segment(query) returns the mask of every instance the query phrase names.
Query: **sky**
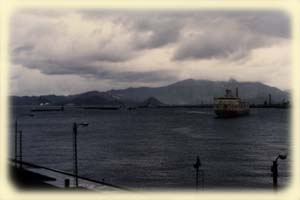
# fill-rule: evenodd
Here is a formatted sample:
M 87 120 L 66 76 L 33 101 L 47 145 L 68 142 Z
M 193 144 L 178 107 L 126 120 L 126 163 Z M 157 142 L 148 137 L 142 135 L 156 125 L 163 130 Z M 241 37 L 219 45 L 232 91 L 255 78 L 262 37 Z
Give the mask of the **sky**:
M 203 11 L 199 10 L 187 11 L 154 11 L 94 10 L 49 10 L 17 10 L 11 18 L 10 28 L 10 91 L 12 95 L 38 95 L 53 94 L 62 95 L 75 94 L 92 90 L 104 91 L 112 89 L 119 89 L 144 86 L 153 87 L 163 86 L 186 79 L 201 79 L 217 81 L 225 81 L 232 79 L 239 81 L 256 81 L 288 91 L 291 87 L 291 66 L 290 55 L 291 49 L 290 22 L 287 14 L 277 11 Z

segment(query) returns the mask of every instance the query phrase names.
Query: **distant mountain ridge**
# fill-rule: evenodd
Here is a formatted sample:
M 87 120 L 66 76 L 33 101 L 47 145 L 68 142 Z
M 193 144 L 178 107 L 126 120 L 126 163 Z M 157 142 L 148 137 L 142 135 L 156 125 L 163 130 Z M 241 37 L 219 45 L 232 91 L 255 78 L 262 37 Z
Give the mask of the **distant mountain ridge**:
M 20 97 L 16 96 L 12 96 L 12 105 L 38 105 L 47 103 L 51 105 L 78 105 L 76 106 L 85 105 L 138 105 L 150 98 L 152 102 L 171 105 L 185 105 L 208 104 L 212 104 L 214 97 L 224 96 L 225 89 L 231 89 L 235 95 L 235 88 L 238 88 L 239 92 L 239 97 L 253 104 L 262 104 L 266 101 L 268 101 L 268 95 L 271 94 L 273 104 L 274 103 L 280 103 L 289 100 L 289 93 L 281 90 L 275 87 L 272 87 L 259 82 L 239 82 L 234 80 L 226 81 L 218 81 L 200 80 L 188 79 L 165 86 L 153 88 L 147 87 L 130 88 L 118 90 L 110 90 L 105 92 L 91 91 L 74 95 L 62 96 L 50 95 L 34 96 L 30 97 L 26 96 Z

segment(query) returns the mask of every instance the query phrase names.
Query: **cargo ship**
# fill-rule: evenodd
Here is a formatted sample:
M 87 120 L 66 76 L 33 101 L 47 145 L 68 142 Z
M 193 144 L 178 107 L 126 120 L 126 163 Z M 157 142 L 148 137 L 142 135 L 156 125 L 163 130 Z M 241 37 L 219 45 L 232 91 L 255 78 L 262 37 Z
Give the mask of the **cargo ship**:
M 251 112 L 250 111 L 249 103 L 243 101 L 239 98 L 238 93 L 238 88 L 236 88 L 236 95 L 234 96 L 231 91 L 232 90 L 227 89 L 226 92 L 225 96 L 216 98 L 214 98 L 214 111 L 218 118 L 219 117 L 225 118 L 230 117 L 236 117 L 240 116 L 247 115 Z

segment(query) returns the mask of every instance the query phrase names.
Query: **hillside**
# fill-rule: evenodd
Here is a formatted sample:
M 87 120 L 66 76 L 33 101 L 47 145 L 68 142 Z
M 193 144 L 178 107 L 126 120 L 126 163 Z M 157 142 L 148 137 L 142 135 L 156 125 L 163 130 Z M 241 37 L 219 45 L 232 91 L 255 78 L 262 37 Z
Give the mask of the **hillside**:
M 266 85 L 259 82 L 238 82 L 233 80 L 227 81 L 220 81 L 198 80 L 188 79 L 176 83 L 161 87 L 152 88 L 148 87 L 131 88 L 120 90 L 112 90 L 104 92 L 92 91 L 74 95 L 64 96 L 49 95 L 39 96 L 34 96 L 30 97 L 26 96 L 20 97 L 12 96 L 12 105 L 39 105 L 44 103 L 48 103 L 51 105 L 60 105 L 64 104 L 79 105 L 135 105 L 140 104 L 150 99 L 157 102 L 153 104 L 160 104 L 160 102 L 171 105 L 184 105 L 207 104 L 212 104 L 214 97 L 224 96 L 225 89 L 230 89 L 234 92 L 237 87 L 239 90 L 239 97 L 253 104 L 262 104 L 268 99 L 268 95 L 271 94 L 273 103 L 280 103 L 289 99 L 289 95 L 288 93 L 277 88 Z

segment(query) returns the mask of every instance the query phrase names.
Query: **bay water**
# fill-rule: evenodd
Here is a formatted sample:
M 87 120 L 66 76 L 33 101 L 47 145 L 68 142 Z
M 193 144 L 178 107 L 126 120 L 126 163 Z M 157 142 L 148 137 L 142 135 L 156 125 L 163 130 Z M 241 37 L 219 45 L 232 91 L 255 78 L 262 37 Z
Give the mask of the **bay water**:
M 72 173 L 73 165 L 73 123 L 89 122 L 88 127 L 78 127 L 78 161 L 79 175 L 134 189 L 149 190 L 180 189 L 195 189 L 195 170 L 193 166 L 198 155 L 201 162 L 201 169 L 200 185 L 205 189 L 272 189 L 272 180 L 270 168 L 274 159 L 280 154 L 288 154 L 288 159 L 279 161 L 279 186 L 283 187 L 289 184 L 290 170 L 290 118 L 288 109 L 252 108 L 250 116 L 226 119 L 216 118 L 211 108 L 179 108 L 120 110 L 87 110 L 77 107 L 66 107 L 64 112 L 34 112 L 35 117 L 23 117 L 18 119 L 19 127 L 23 132 L 23 160 L 28 162 Z M 10 142 L 11 158 L 14 154 L 14 117 L 30 112 L 30 106 L 18 106 L 11 110 L 10 130 L 11 138 Z

